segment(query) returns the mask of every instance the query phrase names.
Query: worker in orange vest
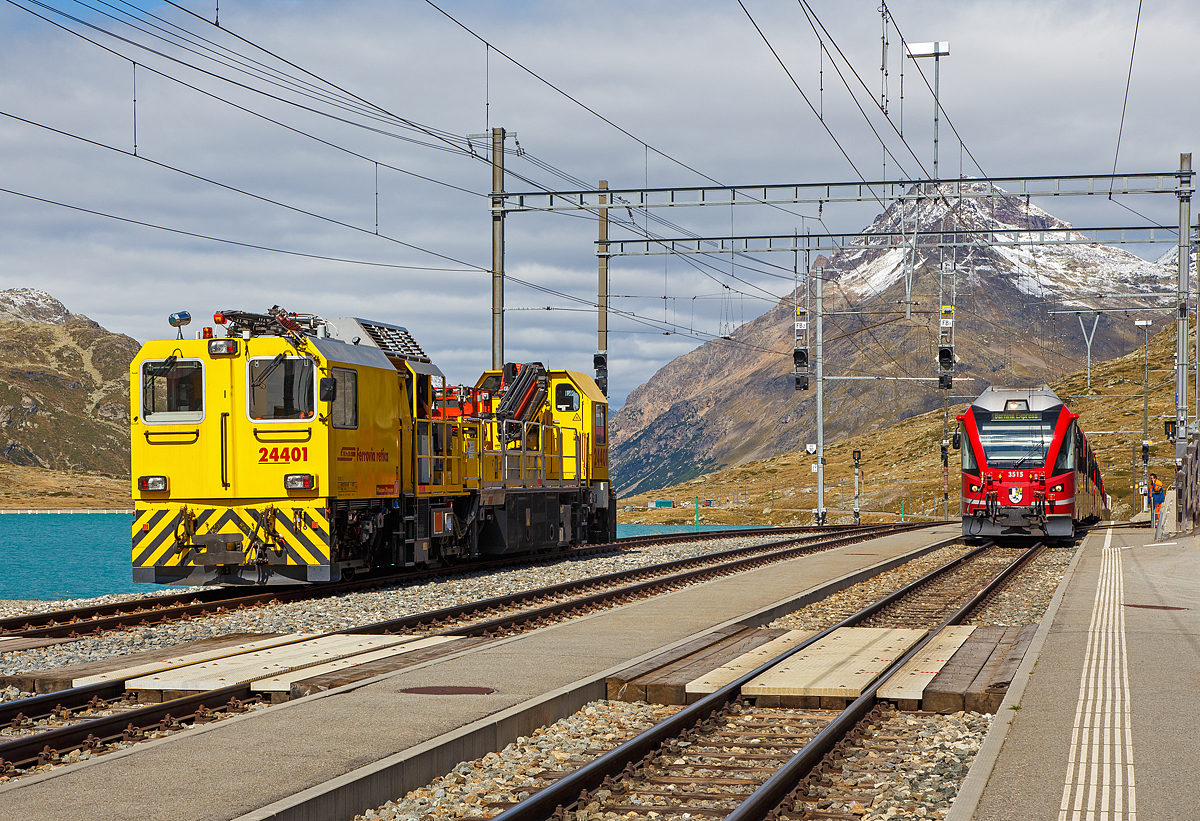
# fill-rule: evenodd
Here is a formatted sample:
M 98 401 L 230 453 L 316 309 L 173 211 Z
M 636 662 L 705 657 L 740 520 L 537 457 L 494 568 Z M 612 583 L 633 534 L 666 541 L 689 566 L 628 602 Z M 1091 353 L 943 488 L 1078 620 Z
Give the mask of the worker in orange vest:
M 1161 512 L 1161 507 L 1165 497 L 1165 491 L 1162 483 L 1158 478 L 1156 474 L 1152 473 L 1149 476 L 1149 484 L 1147 490 L 1150 497 L 1153 514 L 1153 525 L 1157 527 Z

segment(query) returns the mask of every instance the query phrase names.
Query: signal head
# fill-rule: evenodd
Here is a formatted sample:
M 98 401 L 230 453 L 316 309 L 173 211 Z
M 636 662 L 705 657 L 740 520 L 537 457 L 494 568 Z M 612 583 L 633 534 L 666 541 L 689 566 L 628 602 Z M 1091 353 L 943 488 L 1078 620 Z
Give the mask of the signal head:
M 793 352 L 793 364 L 796 369 L 807 369 L 809 365 L 808 349 L 796 347 Z

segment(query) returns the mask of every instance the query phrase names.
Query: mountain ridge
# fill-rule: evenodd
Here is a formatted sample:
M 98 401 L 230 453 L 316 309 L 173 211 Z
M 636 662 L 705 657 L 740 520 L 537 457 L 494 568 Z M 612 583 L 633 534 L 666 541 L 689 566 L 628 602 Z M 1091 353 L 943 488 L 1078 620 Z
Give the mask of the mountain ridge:
M 0 454 L 0 459 L 17 465 L 57 470 L 92 471 L 115 476 L 129 475 L 128 407 L 129 364 L 141 345 L 126 335 L 111 333 L 86 316 L 69 311 L 63 303 L 41 290 L 23 288 L 0 291 Z

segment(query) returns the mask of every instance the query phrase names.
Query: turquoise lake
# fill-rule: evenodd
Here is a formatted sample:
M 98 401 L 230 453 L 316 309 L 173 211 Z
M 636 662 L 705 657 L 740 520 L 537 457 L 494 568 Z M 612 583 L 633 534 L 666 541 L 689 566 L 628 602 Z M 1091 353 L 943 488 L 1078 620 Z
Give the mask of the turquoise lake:
M 125 514 L 0 514 L 0 566 L 6 570 L 0 577 L 0 599 L 52 600 L 144 591 L 155 586 L 132 583 L 130 535 L 131 515 Z M 618 537 L 695 531 L 693 526 L 638 525 L 618 525 Z M 729 529 L 702 525 L 701 530 Z

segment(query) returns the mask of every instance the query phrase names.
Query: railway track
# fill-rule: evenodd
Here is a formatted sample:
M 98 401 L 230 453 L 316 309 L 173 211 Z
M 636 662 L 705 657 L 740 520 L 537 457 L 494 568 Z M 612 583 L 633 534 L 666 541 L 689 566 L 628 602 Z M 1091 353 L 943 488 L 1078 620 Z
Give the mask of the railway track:
M 922 528 L 925 524 L 850 527 L 833 533 L 826 527 L 816 534 L 639 568 L 362 626 L 329 634 L 402 634 L 493 637 L 541 627 L 553 622 L 628 602 L 721 575 L 727 575 L 767 564 L 863 541 L 883 535 Z M 94 717 L 124 694 L 124 681 L 110 681 L 0 704 L 0 737 L 20 733 L 7 741 L 0 741 L 0 774 L 11 774 L 21 769 L 59 761 L 72 750 L 106 751 L 116 744 L 140 739 L 148 733 L 176 729 L 181 722 L 194 721 L 198 710 L 242 710 L 253 697 L 249 682 L 201 694 Z
M 838 526 L 822 528 L 805 527 L 718 531 L 630 537 L 611 543 L 573 548 L 567 550 L 510 557 L 495 560 L 364 578 L 322 586 L 273 587 L 248 593 L 241 587 L 225 587 L 154 596 L 123 602 L 0 619 L 0 638 L 76 638 L 129 627 L 150 626 L 199 616 L 219 614 L 265 604 L 312 600 L 425 579 L 450 577 L 563 559 L 588 557 L 649 544 L 680 543 L 767 533 L 785 535 L 796 535 L 861 531 L 863 526 Z
M 851 790 L 832 799 L 823 781 L 839 759 L 858 758 L 846 751 L 858 747 L 876 756 L 905 743 L 864 729 L 888 719 L 888 710 L 875 704 L 878 688 L 942 628 L 962 621 L 1042 549 L 1040 543 L 1012 559 L 1011 553 L 984 546 L 953 561 L 814 636 L 790 652 L 750 672 L 619 747 L 550 782 L 522 802 L 503 808 L 496 821 L 589 821 L 615 813 L 629 819 L 722 817 L 734 821 L 822 818 L 858 818 L 863 813 L 828 811 L 843 798 L 869 807 L 876 794 L 873 789 Z M 742 698 L 740 687 L 775 665 L 841 627 L 862 626 L 883 621 L 889 626 L 918 625 L 931 631 L 841 712 L 759 707 Z M 991 558 L 998 552 L 1009 555 L 1000 563 Z

